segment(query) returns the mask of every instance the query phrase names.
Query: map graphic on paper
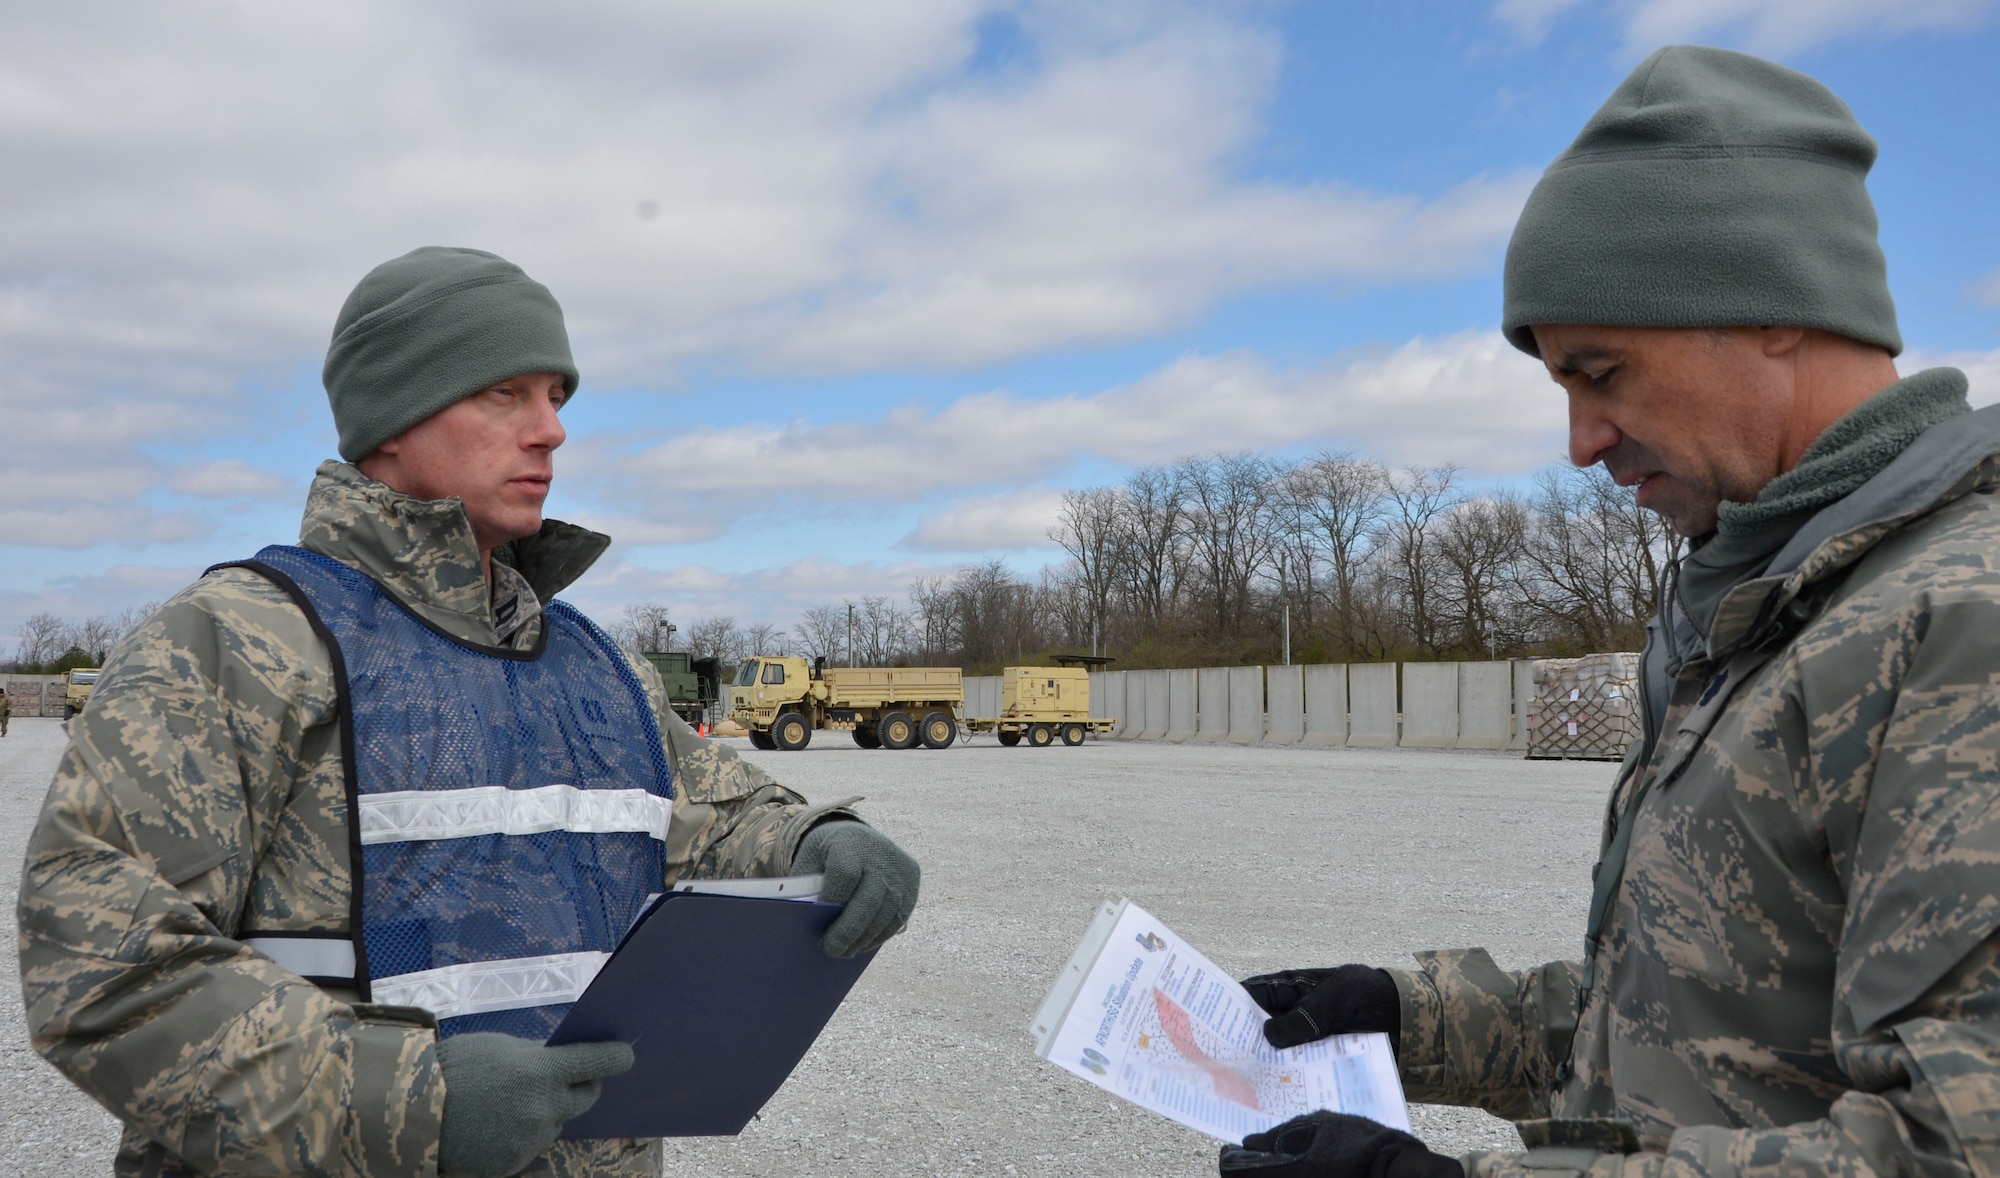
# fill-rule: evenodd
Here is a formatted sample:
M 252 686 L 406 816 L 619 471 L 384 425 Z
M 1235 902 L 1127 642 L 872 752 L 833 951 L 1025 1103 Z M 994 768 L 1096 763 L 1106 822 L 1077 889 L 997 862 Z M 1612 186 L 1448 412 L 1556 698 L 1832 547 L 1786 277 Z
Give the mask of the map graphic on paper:
M 1407 1131 L 1407 1111 L 1386 1035 L 1343 1035 L 1283 1051 L 1271 1048 L 1260 1033 L 1266 1016 L 1237 982 L 1136 904 L 1106 905 L 1035 1023 L 1039 1053 L 1059 1066 L 1134 1103 L 1230 1143 L 1301 1114 L 1324 1108 L 1364 1116 Z

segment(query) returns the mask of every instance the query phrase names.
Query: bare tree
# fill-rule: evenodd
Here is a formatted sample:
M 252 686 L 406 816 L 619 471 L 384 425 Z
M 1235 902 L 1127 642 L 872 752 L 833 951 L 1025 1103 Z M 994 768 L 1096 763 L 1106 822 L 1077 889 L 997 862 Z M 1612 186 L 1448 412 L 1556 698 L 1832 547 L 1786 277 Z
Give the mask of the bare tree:
M 1125 512 L 1123 516 L 1124 556 L 1119 568 L 1123 571 L 1130 601 L 1143 628 L 1157 629 L 1175 606 L 1186 567 L 1183 530 L 1186 492 L 1172 471 L 1155 466 L 1132 471 L 1124 483 Z
M 1388 486 L 1387 472 L 1375 460 L 1358 457 L 1350 452 L 1322 452 L 1290 471 L 1285 483 L 1287 497 L 1301 525 L 1310 523 L 1313 542 L 1328 567 L 1334 648 L 1344 655 L 1361 649 L 1358 592 L 1370 554 L 1370 540 L 1381 528 Z
M 782 656 L 788 651 L 786 630 L 768 622 L 753 622 L 744 628 L 744 655 Z
M 1458 469 L 1449 465 L 1435 468 L 1415 466 L 1390 479 L 1387 490 L 1386 535 L 1389 558 L 1389 576 L 1399 594 L 1411 642 L 1427 654 L 1438 654 L 1441 639 L 1437 592 L 1440 569 L 1432 532 L 1442 517 L 1461 501 L 1456 488 Z
M 1125 500 L 1116 488 L 1103 487 L 1065 492 L 1058 522 L 1046 534 L 1070 555 L 1074 574 L 1067 579 L 1081 594 L 1089 622 L 1086 628 L 1093 640 L 1103 629 L 1109 606 L 1127 551 L 1122 541 L 1125 528 Z
M 31 616 L 17 626 L 17 662 L 24 665 L 42 665 L 58 660 L 72 645 L 72 628 L 65 620 L 51 612 L 43 611 Z
M 1446 576 L 1436 590 L 1436 613 L 1446 629 L 1456 632 L 1451 644 L 1465 657 L 1496 656 L 1502 643 L 1499 619 L 1513 611 L 1508 608 L 1516 599 L 1517 580 L 1529 530 L 1529 510 L 1517 495 L 1503 490 L 1488 497 L 1464 502 L 1446 514 L 1435 532 L 1435 551 Z
M 623 647 L 634 653 L 660 652 L 671 649 L 671 625 L 669 607 L 655 602 L 629 605 L 622 611 L 619 621 L 609 627 L 609 635 Z
M 847 652 L 847 612 L 844 606 L 822 605 L 807 610 L 793 630 L 798 639 L 802 655 L 809 660 L 824 658 L 829 664 L 842 662 Z
M 1543 630 L 1562 645 L 1579 650 L 1633 649 L 1643 638 L 1644 627 L 1658 600 L 1667 565 L 1679 557 L 1681 539 L 1658 517 L 1638 507 L 1632 493 L 1620 487 L 1599 467 L 1587 469 L 1551 468 L 1538 475 L 1531 532 L 1523 557 L 1529 584 L 1523 606 Z
M 693 625 L 683 639 L 684 649 L 695 658 L 712 658 L 723 666 L 733 666 L 740 661 L 744 645 L 744 636 L 733 617 L 725 615 L 705 619 Z
M 1266 461 L 1248 453 L 1184 459 L 1175 469 L 1187 496 L 1188 536 L 1203 578 L 1215 638 L 1230 639 L 1243 632 L 1253 582 L 1266 564 L 1270 546 L 1270 467 Z
M 945 662 L 954 641 L 954 598 L 950 588 L 950 579 L 942 574 L 914 579 L 908 589 L 914 617 L 916 652 L 919 663 L 934 664 Z
M 123 636 L 114 619 L 102 615 L 87 619 L 74 629 L 73 644 L 89 655 L 94 663 L 101 666 L 113 645 Z
M 910 614 L 882 595 L 867 595 L 857 603 L 848 603 L 852 612 L 857 659 L 860 665 L 883 666 L 893 663 L 904 656 L 909 638 Z

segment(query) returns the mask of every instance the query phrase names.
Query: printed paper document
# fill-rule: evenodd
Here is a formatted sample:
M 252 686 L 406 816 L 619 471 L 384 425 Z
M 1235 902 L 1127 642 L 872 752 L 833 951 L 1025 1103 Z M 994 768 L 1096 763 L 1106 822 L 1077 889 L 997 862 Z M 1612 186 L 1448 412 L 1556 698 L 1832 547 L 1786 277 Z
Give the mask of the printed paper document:
M 1266 1016 L 1237 981 L 1135 904 L 1105 903 L 1032 1025 L 1038 1054 L 1068 1071 L 1135 1104 L 1228 1143 L 1321 1108 L 1361 1116 L 1408 1131 L 1407 1109 L 1387 1034 L 1340 1035 L 1282 1051 L 1271 1047 L 1261 1035 Z

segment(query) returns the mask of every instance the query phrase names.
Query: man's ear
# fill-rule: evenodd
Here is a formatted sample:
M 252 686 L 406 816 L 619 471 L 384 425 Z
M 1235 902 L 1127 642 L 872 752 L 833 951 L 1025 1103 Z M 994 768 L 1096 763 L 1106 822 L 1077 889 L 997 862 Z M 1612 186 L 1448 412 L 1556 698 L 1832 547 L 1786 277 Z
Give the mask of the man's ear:
M 1790 326 L 1767 327 L 1759 328 L 1760 344 L 1764 355 L 1770 358 L 1775 358 L 1788 354 L 1797 349 L 1807 334 L 1807 328 Z

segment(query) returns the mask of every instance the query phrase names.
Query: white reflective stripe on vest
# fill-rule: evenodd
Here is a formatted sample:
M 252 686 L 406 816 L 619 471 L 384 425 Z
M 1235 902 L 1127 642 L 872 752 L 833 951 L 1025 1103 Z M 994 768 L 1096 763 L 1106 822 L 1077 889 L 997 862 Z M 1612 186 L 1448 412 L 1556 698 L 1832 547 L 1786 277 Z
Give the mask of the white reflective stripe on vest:
M 358 799 L 362 844 L 426 841 L 497 834 L 526 835 L 556 831 L 583 833 L 637 832 L 664 842 L 671 817 L 671 801 L 642 789 L 587 790 L 559 783 L 530 789 L 484 786 L 447 790 L 397 791 L 361 795 Z
M 579 998 L 611 955 L 603 951 L 582 952 L 459 964 L 377 979 L 372 983 L 371 1000 L 377 1004 L 421 1007 L 440 1019 L 478 1013 L 572 1002 Z
M 296 974 L 306 977 L 334 979 L 353 979 L 356 962 L 353 942 L 345 933 L 320 937 L 252 936 L 243 938 L 243 944 Z

